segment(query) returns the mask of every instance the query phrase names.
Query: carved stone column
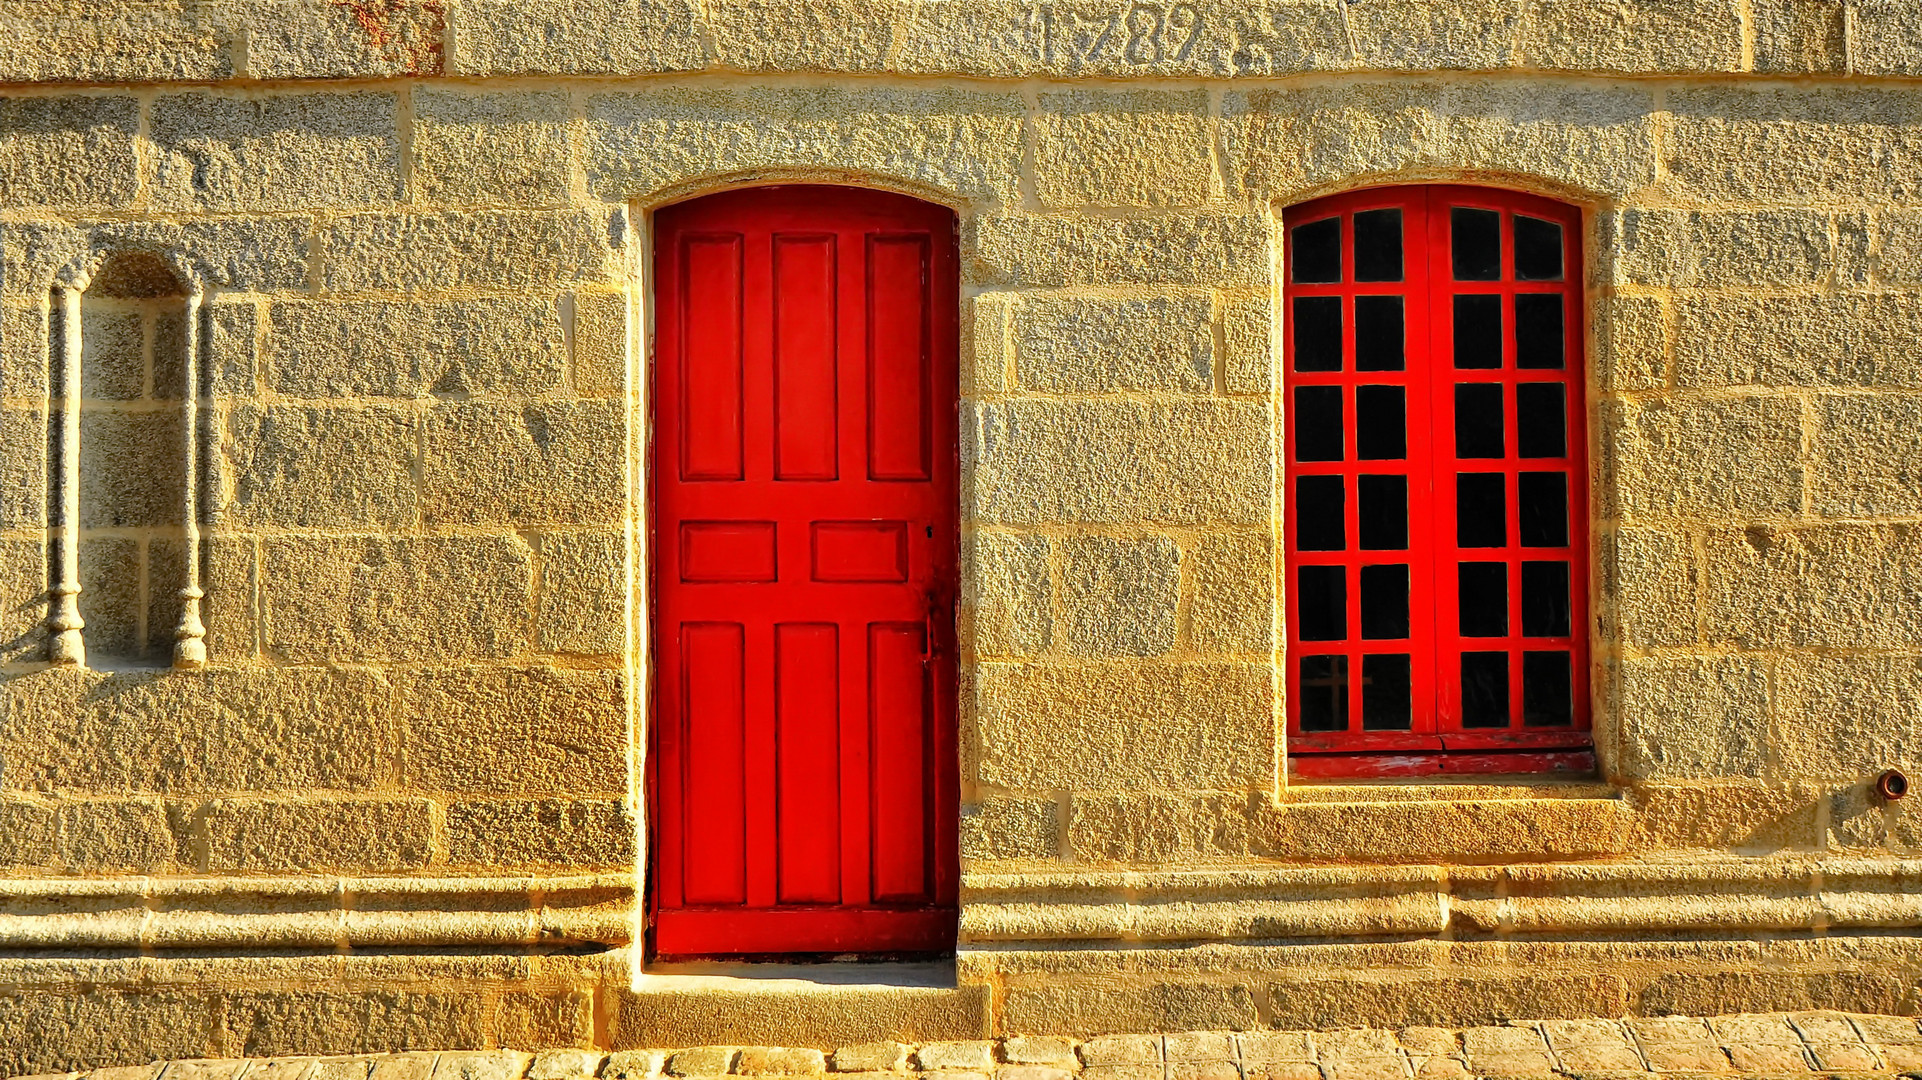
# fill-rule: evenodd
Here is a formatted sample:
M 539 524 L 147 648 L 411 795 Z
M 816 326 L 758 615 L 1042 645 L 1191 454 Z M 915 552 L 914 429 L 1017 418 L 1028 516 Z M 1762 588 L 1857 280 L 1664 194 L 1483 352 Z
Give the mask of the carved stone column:
M 206 664 L 205 628 L 200 615 L 200 601 L 204 594 L 200 586 L 200 533 L 198 517 L 199 464 L 201 443 L 199 435 L 198 410 L 200 391 L 199 359 L 202 294 L 196 289 L 186 299 L 185 317 L 183 417 L 183 485 L 184 495 L 183 518 L 185 549 L 185 579 L 179 594 L 182 601 L 181 619 L 177 628 L 173 662 L 176 668 L 196 668 Z
M 50 591 L 48 659 L 54 664 L 85 666 L 86 650 L 82 630 L 85 624 L 79 610 L 79 553 L 80 465 L 79 456 L 82 348 L 81 307 L 82 286 L 65 283 L 58 288 L 62 311 L 62 351 L 56 371 L 55 387 L 60 404 L 57 431 L 59 449 L 58 474 L 54 479 L 61 497 L 55 522 L 59 553 L 56 580 Z

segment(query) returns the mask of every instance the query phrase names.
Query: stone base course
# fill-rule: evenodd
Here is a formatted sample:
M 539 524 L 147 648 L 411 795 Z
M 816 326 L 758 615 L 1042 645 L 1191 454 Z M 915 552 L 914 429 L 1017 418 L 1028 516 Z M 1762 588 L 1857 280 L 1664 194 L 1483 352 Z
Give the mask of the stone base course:
M 1033 1036 L 921 1044 L 882 1041 L 832 1048 L 721 1045 L 603 1052 L 585 1049 L 509 1050 L 178 1060 L 13 1078 L 17 1080 L 639 1080 L 720 1077 L 820 1077 L 831 1073 L 846 1080 L 1069 1080 L 1077 1074 L 1085 1080 L 1464 1080 L 1471 1078 L 1622 1078 L 1659 1075 L 1769 1077 L 1922 1076 L 1922 1031 L 1915 1017 L 1820 1012 L 1720 1016 L 1528 1021 L 1481 1027 L 1121 1034 L 1082 1040 Z

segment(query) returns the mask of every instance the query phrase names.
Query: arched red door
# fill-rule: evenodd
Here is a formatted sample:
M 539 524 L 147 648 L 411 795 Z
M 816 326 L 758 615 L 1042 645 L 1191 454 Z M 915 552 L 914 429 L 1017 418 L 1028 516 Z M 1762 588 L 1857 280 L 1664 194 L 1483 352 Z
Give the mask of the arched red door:
M 955 214 L 898 194 L 820 185 L 738 189 L 673 206 L 656 215 L 653 519 L 652 929 L 655 955 L 940 951 L 954 946 L 957 872 L 953 630 L 957 536 L 957 271 Z

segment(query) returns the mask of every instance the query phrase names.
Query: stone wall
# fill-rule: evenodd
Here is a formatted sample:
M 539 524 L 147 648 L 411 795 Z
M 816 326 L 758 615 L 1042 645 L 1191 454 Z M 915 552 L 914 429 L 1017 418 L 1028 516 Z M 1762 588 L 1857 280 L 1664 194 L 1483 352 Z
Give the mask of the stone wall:
M 1922 769 L 1922 603 L 1917 462 L 1922 461 L 1922 16 L 1906 0 L 1519 0 L 810 3 L 642 0 L 46 3 L 0 12 L 0 863 L 0 944 L 67 959 L 0 958 L 11 1031 L 54 1031 L 6 1065 L 110 1061 L 171 1012 L 361 1017 L 359 1049 L 509 1037 L 532 1014 L 560 1041 L 649 1045 L 617 1018 L 676 1014 L 671 987 L 631 997 L 645 714 L 646 251 L 654 207 L 726 186 L 787 180 L 877 185 L 954 206 L 962 221 L 963 1002 L 929 1028 L 1070 1033 L 1248 1026 L 1359 1011 L 1371 1022 L 1818 1006 L 1911 1009 L 1922 963 L 1912 882 L 1922 812 L 1868 795 L 1882 768 Z M 1586 214 L 1598 781 L 1577 784 L 1288 786 L 1279 717 L 1277 271 L 1283 206 L 1356 186 L 1437 180 L 1517 187 L 1581 204 Z M 141 321 L 141 392 L 88 394 L 101 416 L 172 410 L 157 379 L 173 296 L 199 298 L 205 669 L 167 672 L 164 648 L 105 671 L 46 667 L 61 289 L 82 287 L 87 341 Z M 486 953 L 451 1020 L 378 1020 L 447 971 L 390 950 Z M 179 487 L 164 423 L 80 464 L 83 486 L 143 460 L 142 498 Z M 141 521 L 136 596 L 167 598 L 184 520 L 166 504 Z M 159 970 L 142 953 L 349 950 L 339 976 L 236 959 Z M 549 948 L 614 948 L 610 962 L 550 976 L 502 956 Z M 168 268 L 163 286 L 113 300 L 115 268 L 143 259 Z M 794 1025 L 862 1027 L 843 1007 L 801 1004 Z M 865 1035 L 911 1037 L 912 1009 Z

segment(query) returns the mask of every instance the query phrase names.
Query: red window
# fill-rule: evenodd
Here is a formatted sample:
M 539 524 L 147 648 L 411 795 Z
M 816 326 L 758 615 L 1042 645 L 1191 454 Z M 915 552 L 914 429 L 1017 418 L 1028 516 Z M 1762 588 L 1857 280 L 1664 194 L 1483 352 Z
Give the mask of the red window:
M 948 210 L 889 192 L 789 185 L 723 193 L 670 207 L 657 215 L 653 545 L 655 688 L 650 762 L 652 947 L 660 955 L 949 951 L 955 946 L 958 811 L 952 606 L 957 556 L 957 265 L 955 216 Z
M 1473 187 L 1378 188 L 1326 198 L 1287 210 L 1286 309 L 1288 723 L 1292 772 L 1306 777 L 1592 770 L 1587 668 L 1587 513 L 1579 210 L 1537 197 Z

